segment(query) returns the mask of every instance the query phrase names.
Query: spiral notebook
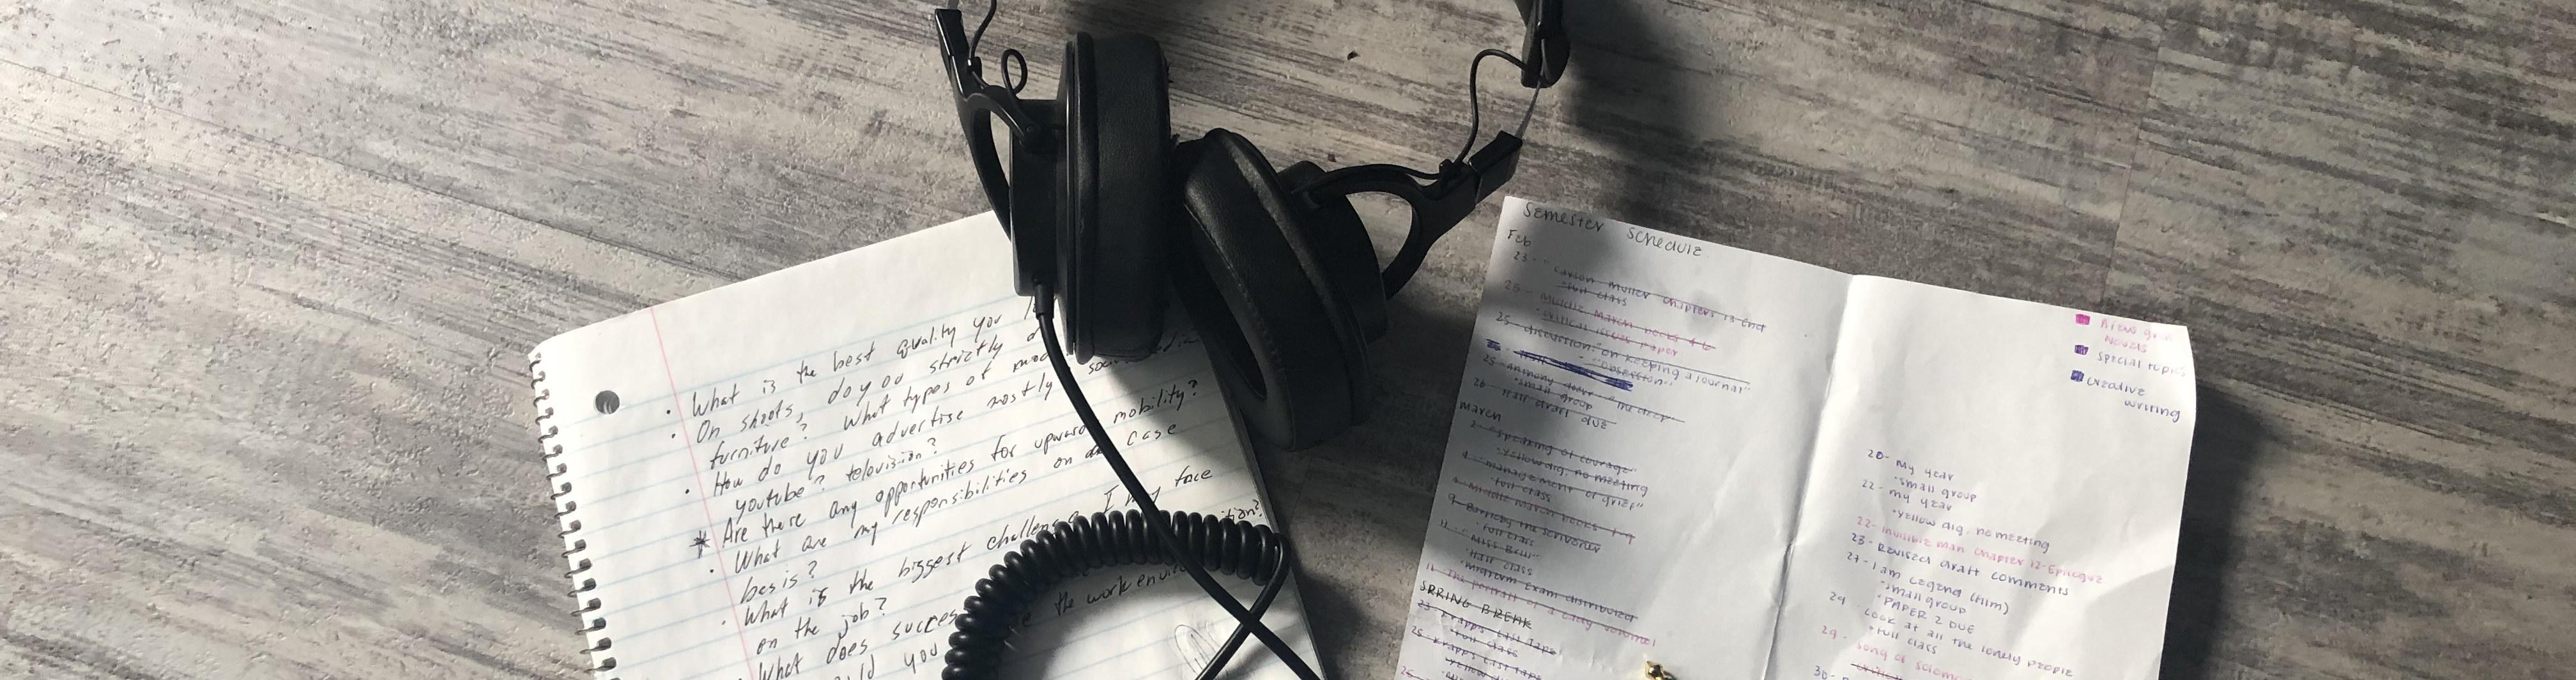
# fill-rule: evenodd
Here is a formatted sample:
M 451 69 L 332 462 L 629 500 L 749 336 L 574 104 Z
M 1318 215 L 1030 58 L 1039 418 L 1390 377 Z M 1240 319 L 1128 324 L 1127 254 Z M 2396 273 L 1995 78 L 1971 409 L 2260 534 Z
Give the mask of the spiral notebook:
M 530 355 L 541 446 L 558 506 L 580 629 L 598 677 L 644 680 L 937 677 L 954 616 L 976 580 L 1018 543 L 1054 522 L 1097 511 L 1132 507 L 1061 394 L 1039 343 L 1027 300 L 1013 294 L 1006 239 L 987 213 L 595 323 L 542 342 Z M 1151 360 L 1076 367 L 1111 433 L 1164 507 L 1269 523 L 1256 467 L 1194 339 L 1178 333 Z M 1185 677 L 1196 674 L 1231 628 L 1231 621 L 1171 567 L 1144 567 L 1093 574 L 1051 594 L 1027 615 L 1002 668 L 1006 677 L 1059 679 Z M 1313 655 L 1292 583 L 1268 619 L 1281 635 Z M 1283 665 L 1253 644 L 1233 662 L 1229 677 L 1289 677 Z M 1248 602 L 1256 588 L 1229 583 Z

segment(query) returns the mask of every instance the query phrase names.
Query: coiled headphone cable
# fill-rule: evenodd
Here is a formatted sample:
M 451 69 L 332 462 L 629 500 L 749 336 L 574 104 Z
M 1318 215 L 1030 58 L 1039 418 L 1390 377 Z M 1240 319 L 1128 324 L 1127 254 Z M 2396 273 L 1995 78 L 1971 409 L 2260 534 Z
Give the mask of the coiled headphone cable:
M 1117 513 L 1098 513 L 1055 524 L 1020 544 L 975 585 L 976 594 L 966 597 L 945 657 L 944 680 L 996 680 L 1006 641 L 1039 596 L 1074 578 L 1103 567 L 1161 564 L 1177 565 L 1239 623 L 1197 678 L 1214 680 L 1248 636 L 1259 638 L 1301 680 L 1321 680 L 1303 658 L 1260 620 L 1290 576 L 1292 551 L 1285 535 L 1266 526 L 1193 513 L 1163 513 L 1106 432 L 1076 381 L 1056 336 L 1053 295 L 1043 289 L 1035 297 L 1034 313 L 1051 365 L 1083 425 L 1139 508 Z M 1209 574 L 1209 568 L 1264 586 L 1249 610 Z

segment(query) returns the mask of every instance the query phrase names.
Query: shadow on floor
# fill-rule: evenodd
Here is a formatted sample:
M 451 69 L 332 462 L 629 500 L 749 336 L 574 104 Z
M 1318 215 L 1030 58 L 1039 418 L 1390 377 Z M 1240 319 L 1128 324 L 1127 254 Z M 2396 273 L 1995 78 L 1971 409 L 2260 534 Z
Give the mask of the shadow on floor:
M 2236 558 L 2234 531 L 2248 493 L 2248 481 L 2266 435 L 2261 422 L 2237 399 L 2204 385 L 2198 391 L 2199 414 L 2193 437 L 2160 675 L 2167 680 L 2202 680 L 2212 677 L 2211 663 L 2226 596 L 2225 577 Z
M 1699 37 L 1672 35 L 1673 29 L 1643 0 L 1598 0 L 1568 13 L 1569 35 L 1575 47 L 1561 93 L 1549 93 L 1566 103 L 1566 129 L 1601 146 L 1608 163 L 1596 171 L 1607 173 L 1596 212 L 1641 225 L 1684 225 L 1698 221 L 1676 212 L 1673 192 L 1691 190 L 1670 168 L 1689 167 L 1702 174 L 1713 170 L 1692 159 L 1702 135 L 1693 128 L 1725 117 L 1718 110 L 1687 110 L 1675 97 L 1673 82 L 1681 78 L 1676 56 L 1697 53 Z M 1708 87 L 1707 74 L 1696 74 L 1699 87 Z

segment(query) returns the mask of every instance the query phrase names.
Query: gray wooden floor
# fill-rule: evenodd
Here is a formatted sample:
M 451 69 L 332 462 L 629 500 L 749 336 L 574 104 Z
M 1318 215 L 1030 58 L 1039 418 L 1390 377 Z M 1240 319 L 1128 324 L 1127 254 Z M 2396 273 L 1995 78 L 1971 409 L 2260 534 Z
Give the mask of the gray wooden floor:
M 577 677 L 579 655 L 530 428 L 523 352 L 539 339 L 604 317 L 980 211 L 918 2 L 619 2 L 0 0 L 0 677 L 135 679 Z M 1577 70 L 1540 104 L 1516 193 L 1838 268 L 2191 325 L 2204 385 L 2165 670 L 2173 678 L 2571 678 L 2576 658 L 2576 76 L 2576 1 L 2252 0 L 1595 0 L 1579 10 Z M 1029 51 L 1043 91 L 1069 27 L 1147 29 L 1166 38 L 1183 132 L 1225 125 L 1258 140 L 1275 161 L 1431 163 L 1464 133 L 1462 70 L 1476 48 L 1518 45 L 1505 1 L 1012 0 L 987 40 Z M 1341 678 L 1387 678 L 1425 518 L 1493 215 L 1491 206 L 1444 245 L 1403 297 L 1374 379 L 1386 405 L 1366 428 L 1310 454 L 1266 457 L 1287 513 L 1301 531 L 1326 663 Z

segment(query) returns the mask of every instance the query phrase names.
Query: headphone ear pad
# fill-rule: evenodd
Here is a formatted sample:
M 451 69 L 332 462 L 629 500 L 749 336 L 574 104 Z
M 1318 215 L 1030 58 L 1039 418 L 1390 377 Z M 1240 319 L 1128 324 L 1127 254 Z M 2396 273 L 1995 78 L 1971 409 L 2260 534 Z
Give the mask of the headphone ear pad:
M 1271 445 L 1288 451 L 1309 447 L 1349 427 L 1357 418 L 1355 386 L 1359 382 L 1366 342 L 1316 267 L 1303 235 L 1309 215 L 1281 186 L 1270 165 L 1245 138 L 1219 128 L 1175 151 L 1182 169 L 1181 204 L 1189 223 L 1195 257 L 1181 257 L 1175 286 L 1197 326 L 1219 380 L 1252 429 Z
M 1352 316 L 1365 339 L 1374 340 L 1383 336 L 1387 330 L 1386 293 L 1370 236 L 1348 197 L 1339 195 L 1317 196 L 1300 193 L 1297 198 L 1307 209 L 1304 238 L 1322 274 L 1330 280 L 1332 292 Z M 1278 173 L 1281 183 L 1293 191 L 1322 176 L 1325 172 L 1312 161 L 1301 161 Z
M 1059 254 L 1056 243 L 1060 228 L 1059 193 L 1063 190 L 1060 176 L 1063 163 L 1061 155 L 1048 153 L 1014 142 L 1009 149 L 1009 182 L 1005 190 L 1009 198 L 1005 208 L 1006 232 L 1010 238 L 1015 275 L 1015 290 L 1020 296 L 1038 295 L 1043 287 L 1056 285 Z
M 1063 308 L 1070 350 L 1083 361 L 1094 355 L 1140 359 L 1151 352 L 1161 340 L 1170 250 L 1177 221 L 1169 172 L 1172 141 L 1169 128 L 1166 66 L 1157 42 L 1140 34 L 1096 37 L 1083 32 L 1067 43 L 1066 69 L 1058 96 L 1066 121 L 1059 211 L 1054 289 Z

